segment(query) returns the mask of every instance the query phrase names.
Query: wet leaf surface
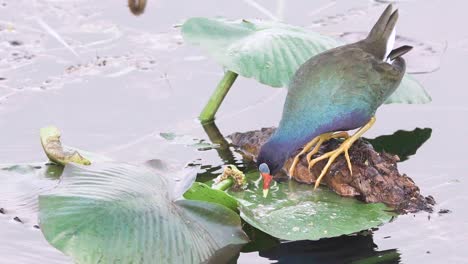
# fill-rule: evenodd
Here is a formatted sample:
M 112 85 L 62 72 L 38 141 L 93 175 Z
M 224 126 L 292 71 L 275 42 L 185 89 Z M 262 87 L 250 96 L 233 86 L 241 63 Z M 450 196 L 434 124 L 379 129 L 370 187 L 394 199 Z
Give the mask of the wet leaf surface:
M 187 199 L 192 200 L 204 201 L 219 204 L 224 206 L 238 213 L 238 204 L 236 200 L 226 193 L 224 191 L 211 189 L 208 185 L 198 182 L 194 182 L 190 189 L 185 192 L 183 196 Z
M 326 189 L 320 188 L 315 192 L 310 185 L 300 184 L 294 181 L 283 182 L 272 187 L 268 198 L 263 198 L 260 178 L 258 172 L 253 172 L 246 175 L 249 181 L 248 189 L 243 192 L 228 192 L 240 202 L 241 217 L 248 223 L 258 229 L 275 237 L 287 240 L 314 240 L 345 235 L 376 227 L 391 220 L 394 215 L 388 212 L 389 208 L 382 204 L 368 204 L 360 202 L 354 199 L 341 197 Z
M 173 200 L 173 194 L 168 191 L 170 178 L 166 175 L 156 175 L 150 168 L 120 163 L 103 163 L 84 167 L 67 164 L 58 187 L 46 195 L 41 195 L 39 199 L 40 211 L 40 224 L 41 230 L 49 242 L 79 263 L 114 263 L 118 261 L 124 263 L 153 263 L 156 259 L 166 263 L 197 263 L 208 260 L 216 251 L 230 245 L 244 244 L 248 240 L 240 226 L 240 220 L 237 214 L 229 209 L 213 203 L 185 200 Z

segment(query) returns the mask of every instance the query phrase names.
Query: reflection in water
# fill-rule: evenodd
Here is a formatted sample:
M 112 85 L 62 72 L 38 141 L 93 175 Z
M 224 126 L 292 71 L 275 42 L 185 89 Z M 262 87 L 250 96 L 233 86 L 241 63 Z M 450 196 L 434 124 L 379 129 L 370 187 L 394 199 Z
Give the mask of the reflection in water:
M 247 225 L 243 228 L 252 241 L 244 246 L 241 252 L 245 253 L 258 251 L 262 257 L 278 261 L 274 263 L 325 263 L 354 263 L 358 264 L 385 263 L 400 263 L 400 254 L 394 249 L 379 251 L 377 250 L 378 246 L 374 243 L 372 234 L 366 232 L 356 235 L 336 237 L 337 238 L 322 239 L 318 241 L 281 241 L 259 230 Z
M 252 159 L 237 160 L 235 156 L 233 151 L 233 147 L 226 139 L 220 131 L 214 122 L 203 124 L 203 128 L 212 144 L 214 144 L 218 146 L 215 148 L 224 164 L 234 164 L 239 167 L 256 168 L 256 166 Z M 243 153 L 240 151 L 235 151 L 242 156 Z
M 242 252 L 246 253 L 249 252 L 264 251 L 269 250 L 280 245 L 280 240 L 266 233 L 261 231 L 254 227 L 247 224 L 246 223 L 243 227 L 244 232 L 248 235 L 251 241 L 242 247 Z
M 400 255 L 396 249 L 377 251 L 377 245 L 373 242 L 373 238 L 371 234 L 366 235 L 344 236 L 316 241 L 305 241 L 285 242 L 266 250 L 260 250 L 259 256 L 278 261 L 274 263 L 286 263 L 290 264 L 301 263 L 319 263 L 323 264 L 332 263 L 395 263 L 399 263 L 400 259 Z
M 128 5 L 131 12 L 132 13 L 137 16 L 142 14 L 144 11 L 146 7 L 147 0 L 128 0 Z
M 385 135 L 377 137 L 373 139 L 365 139 L 370 142 L 376 151 L 380 152 L 384 151 L 391 154 L 398 155 L 401 161 L 407 160 L 409 156 L 414 155 L 421 146 L 431 137 L 432 129 L 428 128 L 420 129 L 422 128 L 417 128 L 412 131 L 399 130 L 391 135 Z
M 220 263 L 233 264 L 237 263 L 237 259 L 239 258 L 240 252 L 242 245 L 229 245 L 219 250 L 206 261 L 206 264 L 218 264 Z
M 231 150 L 230 151 L 230 146 L 229 144 L 220 131 L 214 122 L 210 122 L 212 123 L 207 123 L 203 124 L 203 128 L 212 143 L 218 145 L 216 149 L 220 158 L 222 159 L 224 163 L 229 164 L 235 164 L 236 162 L 235 158 Z

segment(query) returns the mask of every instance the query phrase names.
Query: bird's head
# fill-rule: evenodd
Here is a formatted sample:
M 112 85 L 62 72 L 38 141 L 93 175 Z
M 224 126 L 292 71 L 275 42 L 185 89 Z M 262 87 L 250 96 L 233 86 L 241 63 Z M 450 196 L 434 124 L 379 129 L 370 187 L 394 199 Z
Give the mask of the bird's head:
M 271 174 L 270 175 L 270 170 L 269 166 L 265 163 L 261 163 L 259 166 L 259 170 L 261 175 L 263 179 L 263 197 L 267 197 L 270 186 L 270 184 L 273 178 Z
M 282 168 L 289 154 L 288 145 L 281 144 L 272 138 L 264 144 L 260 150 L 259 154 L 257 158 L 257 165 L 261 175 L 263 179 L 263 194 L 265 198 L 267 196 L 270 185 L 273 178 L 272 176 L 277 174 Z

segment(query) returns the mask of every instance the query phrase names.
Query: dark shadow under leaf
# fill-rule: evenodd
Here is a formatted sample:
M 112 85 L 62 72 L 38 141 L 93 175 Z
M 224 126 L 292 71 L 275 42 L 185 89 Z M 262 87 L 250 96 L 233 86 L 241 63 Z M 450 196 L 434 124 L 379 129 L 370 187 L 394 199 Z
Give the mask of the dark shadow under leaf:
M 399 130 L 391 135 L 385 135 L 372 139 L 364 139 L 371 143 L 374 148 L 377 152 L 385 152 L 396 155 L 400 158 L 400 161 L 404 161 L 408 159 L 410 155 L 414 155 L 417 151 L 430 137 L 432 132 L 431 128 L 417 128 L 412 131 Z

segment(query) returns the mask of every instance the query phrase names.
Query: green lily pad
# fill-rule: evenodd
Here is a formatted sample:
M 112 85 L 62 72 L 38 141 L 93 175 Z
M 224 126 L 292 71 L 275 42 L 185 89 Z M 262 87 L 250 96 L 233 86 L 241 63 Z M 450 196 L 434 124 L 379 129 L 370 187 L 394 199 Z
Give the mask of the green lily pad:
M 204 201 L 219 204 L 224 206 L 238 213 L 238 204 L 236 200 L 224 191 L 212 189 L 207 185 L 203 183 L 199 182 L 194 182 L 191 187 L 191 188 L 186 191 L 183 195 L 185 199 L 192 200 Z
M 423 104 L 428 103 L 432 101 L 431 97 L 429 94 L 416 79 L 409 74 L 405 74 L 399 86 L 385 102 L 387 104 L 397 103 L 414 104 Z
M 274 87 L 287 87 L 292 76 L 301 65 L 310 58 L 324 51 L 345 44 L 336 39 L 298 27 L 279 22 L 258 20 L 241 20 L 231 21 L 221 18 L 210 19 L 206 18 L 191 18 L 182 25 L 182 35 L 187 42 L 199 46 L 208 53 L 219 63 L 229 70 L 245 77 L 255 79 L 261 83 Z M 427 103 L 431 101 L 430 97 L 420 84 L 406 74 L 399 88 L 388 99 L 385 103 Z
M 273 185 L 267 198 L 263 198 L 261 182 L 258 171 L 246 175 L 249 180 L 248 189 L 243 192 L 229 192 L 240 204 L 241 217 L 248 223 L 256 228 L 277 238 L 288 240 L 314 240 L 350 234 L 378 226 L 391 220 L 394 215 L 387 210 L 391 210 L 383 204 L 367 204 L 352 198 L 341 197 L 329 190 L 320 188 L 313 192 L 313 186 L 298 183 L 294 181 L 285 182 Z
M 254 78 L 260 82 L 275 87 L 286 87 L 291 77 L 302 63 L 314 55 L 326 50 L 338 46 L 338 42 L 332 38 L 294 26 L 272 21 L 251 20 L 231 21 L 220 18 L 213 19 L 203 18 L 191 18 L 182 25 L 182 32 L 184 39 L 193 44 L 199 45 L 213 56 L 218 62 L 228 69 L 248 78 Z
M 240 225 L 240 218 L 235 212 L 223 206 L 213 203 L 180 199 L 181 195 L 185 192 L 189 182 L 194 180 L 195 170 L 191 171 L 177 182 L 171 183 L 172 179 L 165 175 L 157 175 L 150 167 L 108 162 L 84 166 L 68 164 L 65 168 L 58 187 L 47 194 L 39 197 L 39 215 L 41 230 L 49 243 L 74 259 L 75 263 L 154 263 L 155 261 L 163 263 L 199 263 L 207 260 L 220 249 L 235 245 L 245 244 L 248 240 Z

